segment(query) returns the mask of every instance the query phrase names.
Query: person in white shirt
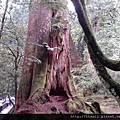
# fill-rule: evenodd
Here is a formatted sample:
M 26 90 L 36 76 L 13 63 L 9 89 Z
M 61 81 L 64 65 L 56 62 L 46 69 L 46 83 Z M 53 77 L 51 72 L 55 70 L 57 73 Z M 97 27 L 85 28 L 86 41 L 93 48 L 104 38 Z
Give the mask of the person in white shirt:
M 6 98 L 6 103 L 7 107 L 8 107 L 10 103 L 9 98 Z

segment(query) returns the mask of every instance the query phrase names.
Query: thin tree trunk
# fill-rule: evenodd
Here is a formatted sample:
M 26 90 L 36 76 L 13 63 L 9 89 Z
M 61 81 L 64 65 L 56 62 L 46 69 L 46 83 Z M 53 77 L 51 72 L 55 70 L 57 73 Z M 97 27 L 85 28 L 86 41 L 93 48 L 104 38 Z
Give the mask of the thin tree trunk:
M 6 5 L 5 10 L 3 15 L 2 20 L 0 31 L 0 39 L 1 39 L 4 26 L 5 22 L 6 13 L 8 8 L 8 4 L 9 0 L 6 0 Z
M 82 5 L 83 0 L 82 2 L 82 0 L 78 1 L 80 0 L 71 0 L 73 3 L 75 7 L 76 12 L 77 12 L 79 23 L 80 23 L 87 38 L 87 41 L 88 43 L 91 47 L 94 53 L 101 63 L 105 66 L 112 70 L 116 71 L 120 71 L 120 61 L 111 60 L 109 59 L 105 56 L 104 55 L 100 48 L 97 44 L 95 38 L 95 37 L 91 29 L 90 22 L 89 24 L 88 17 L 87 19 Z
M 103 64 L 102 65 L 99 59 L 98 59 L 93 51 L 93 50 L 89 44 L 88 45 L 88 41 L 86 37 L 84 37 L 85 42 L 86 41 L 90 55 L 92 61 L 95 67 L 96 71 L 98 71 L 98 75 L 101 81 L 104 85 L 116 99 L 119 105 L 120 105 L 120 84 L 116 81 L 114 81 L 110 75 L 108 73 L 106 69 Z M 85 13 L 86 15 L 86 19 L 89 19 L 87 17 L 86 10 L 84 2 L 84 0 L 81 0 L 82 5 Z M 91 27 L 90 23 L 89 26 Z M 92 31 L 92 28 L 91 29 Z
M 112 79 L 112 78 L 108 73 L 105 67 L 100 62 L 96 57 L 89 44 L 88 43 L 88 48 L 90 55 L 92 61 L 94 65 L 96 70 L 98 73 L 98 75 L 100 79 L 103 84 L 110 92 L 116 99 L 119 105 L 120 105 L 120 84 L 116 81 Z

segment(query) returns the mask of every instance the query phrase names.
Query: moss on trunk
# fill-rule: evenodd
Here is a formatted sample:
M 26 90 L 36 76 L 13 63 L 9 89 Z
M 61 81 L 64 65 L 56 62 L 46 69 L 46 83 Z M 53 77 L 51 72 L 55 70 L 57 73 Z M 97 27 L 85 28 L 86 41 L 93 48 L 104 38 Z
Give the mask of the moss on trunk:
M 69 43 L 69 30 L 67 12 L 64 8 L 63 9 L 55 9 L 51 8 L 51 5 L 54 5 L 54 7 L 58 7 L 58 3 L 54 4 L 48 2 L 40 4 L 39 2 L 33 2 L 30 10 L 29 21 L 28 32 L 26 48 L 25 50 L 24 65 L 20 85 L 17 96 L 17 102 L 16 106 L 15 113 L 31 113 L 44 112 L 44 110 L 39 109 L 43 107 L 47 104 L 51 101 L 52 101 L 52 96 L 62 96 L 62 98 L 72 98 L 73 92 L 75 92 L 73 81 L 72 81 L 70 73 L 70 64 Z M 37 5 L 37 14 L 36 14 L 34 9 L 32 9 L 33 5 Z M 49 114 L 53 110 L 48 104 L 48 108 Z M 36 61 L 33 60 L 40 60 L 40 64 Z M 38 107 L 32 107 L 31 105 L 36 106 L 40 106 Z M 33 57 L 32 61 L 28 61 Z M 25 108 L 27 108 L 27 112 L 26 110 Z M 58 102 L 57 100 L 54 101 Z
M 21 80 L 17 98 L 17 102 L 15 112 L 13 113 L 22 114 L 27 114 L 32 113 L 30 114 L 39 113 L 74 113 L 78 113 L 82 111 L 90 111 L 92 110 L 86 108 L 86 105 L 84 101 L 79 97 L 78 96 L 75 90 L 73 82 L 70 71 L 71 64 L 70 64 L 69 41 L 69 29 L 67 12 L 65 8 L 61 9 L 51 9 L 51 2 L 49 3 L 48 1 L 45 3 L 40 4 L 39 2 L 40 1 L 32 3 L 30 10 L 29 21 L 27 41 L 30 43 L 26 45 L 24 61 L 24 65 Z M 36 4 L 37 9 L 37 13 L 34 13 L 36 9 L 34 10 L 32 6 L 35 6 Z M 33 57 L 34 55 L 34 59 L 33 61 L 29 61 L 32 55 Z M 57 2 L 53 3 L 53 5 L 58 6 Z M 66 3 L 66 0 L 61 1 L 65 3 Z M 42 62 L 38 63 L 38 61 L 39 60 Z
M 91 46 L 88 42 L 87 38 L 85 36 L 84 38 L 88 46 L 88 49 L 93 63 L 95 67 L 96 71 L 98 71 L 98 76 L 99 74 L 100 79 L 104 85 L 111 93 L 116 99 L 119 105 L 120 105 L 120 84 L 116 81 L 112 79 L 112 78 L 108 73 L 104 65 L 102 64 L 101 63 L 101 62 L 96 56 L 92 48 L 91 47 Z M 88 19 L 86 11 L 85 5 L 83 0 L 81 0 L 82 5 L 85 13 L 86 14 L 86 18 L 88 22 L 90 27 L 91 27 L 91 26 Z M 92 31 L 92 28 L 91 29 Z
M 98 59 L 96 57 L 90 46 L 88 44 L 88 48 L 91 58 L 96 70 L 98 71 L 98 76 L 99 74 L 100 79 L 104 85 L 116 99 L 119 105 L 120 105 L 120 83 L 119 83 L 116 81 L 112 79 L 112 78 L 108 73 L 105 67 L 104 68 L 104 64 L 103 66 Z
M 73 3 L 75 7 L 76 12 L 77 12 L 79 23 L 80 23 L 87 38 L 87 42 L 91 47 L 94 53 L 101 63 L 105 66 L 112 70 L 119 71 L 120 71 L 120 61 L 111 60 L 106 57 L 101 50 L 97 43 L 95 39 L 95 37 L 91 28 L 91 26 L 87 16 L 84 10 L 84 1 L 80 0 L 71 0 Z

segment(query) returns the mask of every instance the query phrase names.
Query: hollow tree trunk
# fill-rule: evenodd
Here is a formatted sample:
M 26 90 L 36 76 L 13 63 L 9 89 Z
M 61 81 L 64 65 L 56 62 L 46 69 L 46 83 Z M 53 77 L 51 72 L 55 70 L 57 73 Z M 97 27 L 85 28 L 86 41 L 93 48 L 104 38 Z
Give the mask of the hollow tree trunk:
M 15 113 L 32 113 L 43 112 L 40 108 L 40 106 L 38 109 L 38 105 L 46 103 L 46 101 L 50 101 L 50 96 L 64 96 L 66 99 L 72 97 L 72 93 L 74 90 L 73 83 L 71 79 L 70 70 L 70 65 L 69 44 L 69 30 L 67 13 L 65 4 L 66 0 L 60 0 L 62 1 L 50 2 L 37 1 L 31 2 L 29 17 L 27 41 L 24 58 L 23 68 L 22 75 L 19 88 L 17 95 L 17 97 L 15 109 Z

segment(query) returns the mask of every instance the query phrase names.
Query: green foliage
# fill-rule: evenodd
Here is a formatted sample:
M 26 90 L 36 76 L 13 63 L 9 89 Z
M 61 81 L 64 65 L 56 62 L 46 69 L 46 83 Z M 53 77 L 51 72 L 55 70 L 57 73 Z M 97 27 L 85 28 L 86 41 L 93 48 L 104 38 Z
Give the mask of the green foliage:
M 54 4 L 52 5 L 51 3 L 50 8 L 53 10 L 57 10 L 64 9 L 65 6 L 64 5 L 62 2 L 57 3 L 55 6 Z
M 78 87 L 80 85 L 81 86 L 82 84 L 83 88 L 90 88 L 92 85 L 100 82 L 98 77 L 96 73 L 95 72 L 95 70 L 92 64 L 87 64 L 82 67 L 83 68 L 77 69 L 76 68 L 76 72 L 79 70 L 80 74 L 82 75 L 78 76 L 73 75 L 75 82 L 75 84 L 76 82 Z M 95 74 L 93 78 L 93 75 L 92 74 L 94 73 Z
M 79 24 L 77 16 L 75 12 L 69 11 L 69 20 L 70 28 L 72 39 L 74 42 L 78 42 L 80 40 L 82 39 L 80 39 L 83 33 L 81 26 Z
M 92 25 L 95 36 L 99 46 L 100 46 L 104 54 L 108 57 L 117 60 L 115 59 L 119 60 L 120 58 L 120 47 L 119 43 L 120 23 L 120 16 L 118 10 L 119 12 L 119 1 L 109 0 L 87 0 L 86 3 L 87 12 Z M 80 69 L 80 73 L 82 73 L 78 76 L 74 76 L 76 82 L 77 80 L 78 84 L 83 86 L 84 87 L 88 88 L 94 84 L 94 83 L 98 83 L 99 79 L 97 76 L 97 72 L 95 76 L 92 76 L 91 74 L 94 70 L 94 68 L 89 64 L 84 66 Z M 71 25 L 71 32 L 73 36 L 72 37 L 74 41 L 79 41 L 80 37 L 80 36 L 82 36 L 82 30 L 81 33 L 79 28 L 74 26 L 77 25 L 79 26 L 77 21 L 75 13 L 71 13 L 70 11 L 70 18 L 72 21 L 70 25 Z M 113 73 L 109 72 L 114 78 L 118 79 L 120 78 L 115 76 L 119 76 L 119 73 L 116 74 L 116 72 Z M 90 53 L 84 51 L 84 57 Z M 96 27 L 95 25 L 96 23 Z M 82 38 L 84 37 L 81 37 Z
M 44 4 L 49 3 L 49 5 L 50 9 L 55 10 L 65 10 L 67 7 L 66 8 L 66 4 L 62 3 L 62 1 L 58 0 L 41 0 L 40 3 Z
M 110 0 L 105 0 L 107 1 L 102 0 L 96 1 L 98 0 L 93 0 L 95 1 L 91 2 L 87 5 L 87 9 L 91 19 L 92 25 L 96 20 L 97 24 L 97 31 L 93 25 L 93 30 L 94 30 L 97 41 L 103 52 L 107 57 L 114 59 L 119 59 L 119 52 L 120 46 L 118 45 L 119 43 L 119 39 L 120 21 L 119 9 L 118 5 L 119 3 L 118 1 Z
M 5 92 L 3 96 L 4 96 L 7 92 L 11 94 L 9 95 L 14 95 L 15 93 L 15 83 L 19 84 L 19 76 L 21 75 L 21 71 L 23 59 L 23 55 L 24 51 L 23 51 L 25 43 L 24 43 L 26 36 L 25 37 L 27 30 L 26 31 L 27 27 L 28 7 L 28 1 L 23 0 L 19 1 L 13 0 L 13 3 L 9 4 L 8 8 L 7 12 L 8 11 L 5 21 L 4 30 L 2 35 L 2 39 L 0 41 L 0 62 L 1 76 L 3 76 L 2 83 L 6 82 L 5 83 L 3 91 Z M 3 15 L 4 11 L 3 7 L 0 7 L 1 12 L 1 16 Z

